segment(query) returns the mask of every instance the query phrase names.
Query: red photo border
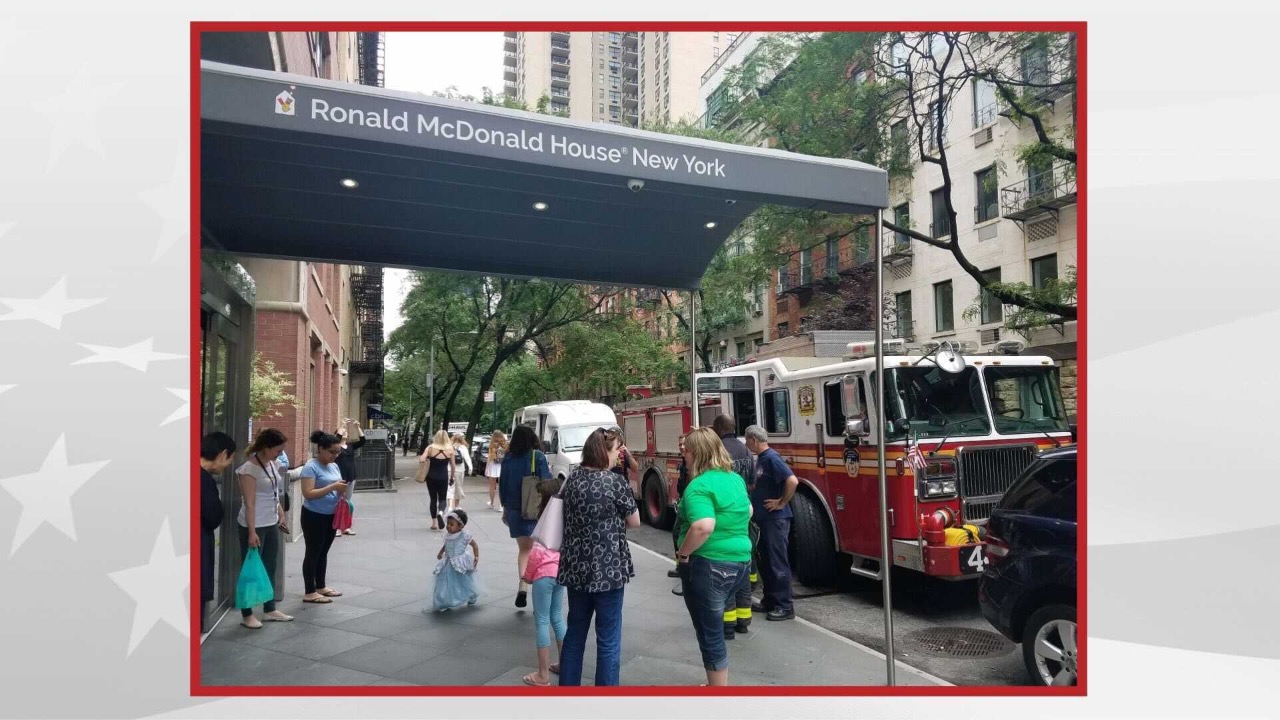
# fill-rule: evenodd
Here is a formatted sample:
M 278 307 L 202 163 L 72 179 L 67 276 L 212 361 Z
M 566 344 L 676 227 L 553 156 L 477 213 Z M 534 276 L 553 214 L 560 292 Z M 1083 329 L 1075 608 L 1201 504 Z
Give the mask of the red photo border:
M 1072 32 L 1077 39 L 1077 195 L 1078 351 L 1077 355 L 1078 479 L 1077 598 L 1078 644 L 1081 659 L 1087 658 L 1087 363 L 1087 23 L 1080 21 L 1046 22 L 968 21 L 946 22 L 654 22 L 590 21 L 586 22 L 528 21 L 476 22 L 247 22 L 193 21 L 190 27 L 190 155 L 191 388 L 200 384 L 200 166 L 200 34 L 204 32 L 284 31 L 349 32 L 478 32 L 567 30 L 572 31 L 624 30 L 629 31 L 911 31 Z M 201 697 L 275 696 L 368 696 L 375 697 L 442 696 L 664 697 L 669 696 L 897 696 L 1086 697 L 1088 662 L 1081 662 L 1076 688 L 1038 688 L 1019 686 L 930 687 L 878 686 L 733 686 L 722 688 L 667 686 L 549 688 L 472 686 L 373 687 L 369 686 L 204 686 L 200 679 L 200 616 L 196 591 L 199 586 L 198 552 L 190 553 L 191 622 L 190 631 L 190 695 Z M 200 469 L 194 465 L 190 480 L 190 548 L 199 548 Z M 200 423 L 193 417 L 190 429 L 192 448 L 200 447 Z

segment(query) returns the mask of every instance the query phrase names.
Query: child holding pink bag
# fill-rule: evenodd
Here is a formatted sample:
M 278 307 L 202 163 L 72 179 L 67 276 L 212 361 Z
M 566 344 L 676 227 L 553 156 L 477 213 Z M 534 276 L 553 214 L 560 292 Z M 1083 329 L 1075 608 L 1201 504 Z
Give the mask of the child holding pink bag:
M 559 673 L 559 663 L 550 664 L 550 651 L 552 634 L 554 630 L 558 661 L 566 631 L 565 610 L 566 587 L 557 584 L 560 556 L 559 551 L 550 549 L 535 540 L 531 549 L 523 579 L 532 586 L 538 666 L 538 671 L 524 676 L 523 681 L 526 685 L 542 687 L 550 685 L 550 673 Z M 550 498 L 559 490 L 555 481 L 547 481 L 539 484 L 538 490 L 542 497 L 540 514 L 545 512 Z

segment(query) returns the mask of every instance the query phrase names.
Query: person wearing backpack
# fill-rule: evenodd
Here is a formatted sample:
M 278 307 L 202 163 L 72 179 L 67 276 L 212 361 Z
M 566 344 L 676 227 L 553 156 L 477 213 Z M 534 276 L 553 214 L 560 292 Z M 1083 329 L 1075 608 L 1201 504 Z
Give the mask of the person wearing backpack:
M 515 605 L 519 609 L 528 605 L 528 583 L 523 579 L 533 544 L 531 536 L 537 521 L 536 517 L 529 519 L 525 517 L 522 491 L 525 477 L 535 476 L 544 480 L 552 478 L 546 455 L 537 449 L 539 444 L 537 436 L 533 429 L 523 425 L 515 428 L 510 446 L 502 462 L 499 484 L 499 493 L 503 510 L 502 518 L 510 533 L 510 537 L 516 540 L 519 550 L 517 562 L 519 582 Z

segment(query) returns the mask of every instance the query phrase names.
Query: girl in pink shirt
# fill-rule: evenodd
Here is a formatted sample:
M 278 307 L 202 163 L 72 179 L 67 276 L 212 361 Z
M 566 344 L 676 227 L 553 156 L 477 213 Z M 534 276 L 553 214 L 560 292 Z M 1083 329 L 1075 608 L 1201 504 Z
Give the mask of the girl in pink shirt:
M 557 583 L 560 558 L 560 553 L 534 541 L 523 578 L 524 582 L 532 584 L 533 604 L 536 633 L 538 671 L 524 676 L 522 681 L 529 686 L 550 686 L 550 673 L 559 673 L 559 664 L 550 664 L 550 650 L 552 633 L 554 629 L 558 660 L 566 630 L 564 613 L 566 589 Z M 558 490 L 553 482 L 540 483 L 539 491 L 543 496 L 542 507 L 544 510 L 551 495 Z

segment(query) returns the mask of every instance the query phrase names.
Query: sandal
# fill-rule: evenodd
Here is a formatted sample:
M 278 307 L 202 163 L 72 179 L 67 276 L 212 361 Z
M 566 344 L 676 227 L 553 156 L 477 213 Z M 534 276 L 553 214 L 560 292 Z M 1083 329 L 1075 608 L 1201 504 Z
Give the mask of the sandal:
M 256 625 L 252 625 L 248 623 L 248 620 L 257 620 L 251 616 L 248 618 L 243 619 L 240 623 L 243 627 L 250 629 L 256 630 L 261 629 L 265 626 L 258 620 Z
M 333 590 L 329 589 L 328 591 L 316 591 L 320 594 L 327 598 L 342 597 L 343 593 Z
M 279 611 L 274 611 L 271 613 L 264 614 L 263 618 L 268 621 L 277 622 L 290 622 L 296 619 L 292 616 Z
M 554 663 L 549 666 L 549 671 L 554 674 L 559 674 L 560 670 L 560 663 Z
M 325 596 L 314 598 L 309 599 L 304 597 L 302 602 L 306 603 L 321 604 L 329 604 L 333 602 L 330 598 Z
M 540 687 L 546 687 L 550 686 L 550 682 L 538 682 L 536 679 L 536 673 L 525 674 L 522 679 L 525 685 Z

